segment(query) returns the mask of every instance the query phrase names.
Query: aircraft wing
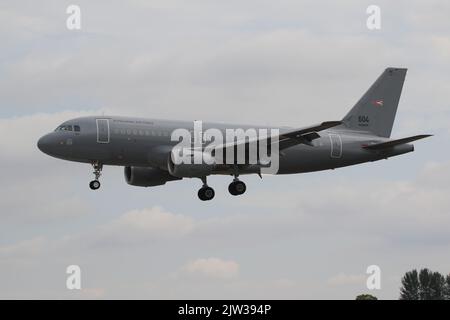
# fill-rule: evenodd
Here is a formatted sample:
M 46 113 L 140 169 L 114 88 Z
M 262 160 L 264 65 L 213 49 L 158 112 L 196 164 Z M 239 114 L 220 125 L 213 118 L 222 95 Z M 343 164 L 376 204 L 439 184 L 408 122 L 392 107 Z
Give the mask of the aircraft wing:
M 327 121 L 320 124 L 309 127 L 299 129 L 295 129 L 282 133 L 278 135 L 279 150 L 282 150 L 298 144 L 304 144 L 312 146 L 312 141 L 320 137 L 321 136 L 317 133 L 323 130 L 337 126 L 343 123 L 340 121 Z M 221 148 L 225 151 L 227 149 L 236 147 L 236 146 L 244 144 L 247 148 L 250 143 L 254 143 L 262 141 L 268 139 L 266 138 L 257 139 L 237 141 L 220 145 L 213 148 L 217 150 Z
M 418 135 L 400 139 L 393 140 L 385 142 L 374 144 L 363 146 L 363 148 L 371 150 L 381 150 L 404 144 L 432 136 L 433 135 L 425 134 L 423 135 Z
M 300 144 L 306 144 L 312 146 L 312 140 L 319 138 L 321 136 L 316 132 L 319 132 L 342 124 L 342 121 L 329 121 L 323 122 L 321 124 L 302 129 L 298 129 L 283 133 L 279 135 L 279 151 L 295 145 Z

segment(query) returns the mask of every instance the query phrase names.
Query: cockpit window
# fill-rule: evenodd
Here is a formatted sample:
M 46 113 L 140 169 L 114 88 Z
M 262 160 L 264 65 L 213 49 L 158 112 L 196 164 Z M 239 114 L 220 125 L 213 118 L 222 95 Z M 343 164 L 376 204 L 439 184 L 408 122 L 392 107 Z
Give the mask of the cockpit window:
M 55 131 L 72 131 L 73 129 L 71 125 L 61 125 L 63 126 L 59 126 Z
M 80 126 L 78 125 L 74 125 L 74 131 L 76 132 L 80 132 Z

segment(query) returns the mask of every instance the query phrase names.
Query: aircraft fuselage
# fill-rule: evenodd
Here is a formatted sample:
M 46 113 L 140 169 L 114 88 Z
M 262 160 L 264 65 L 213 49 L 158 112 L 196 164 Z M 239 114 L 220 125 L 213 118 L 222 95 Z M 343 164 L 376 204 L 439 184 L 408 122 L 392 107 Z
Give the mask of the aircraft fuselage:
M 58 130 L 46 135 L 39 140 L 39 148 L 44 152 L 54 157 L 66 160 L 89 163 L 98 162 L 104 165 L 127 166 L 135 166 L 142 167 L 149 166 L 167 170 L 167 155 L 179 141 L 171 141 L 171 133 L 177 129 L 182 128 L 192 131 L 194 127 L 193 122 L 121 117 L 105 117 L 83 117 L 64 122 L 61 126 L 79 126 L 79 131 Z M 283 150 L 280 155 L 278 174 L 303 173 L 337 168 L 370 161 L 374 161 L 413 151 L 413 145 L 409 144 L 402 145 L 382 152 L 376 152 L 364 149 L 363 146 L 388 140 L 364 132 L 335 128 L 321 131 L 320 138 L 312 141 L 312 145 L 298 144 Z M 262 126 L 236 125 L 213 123 L 203 123 L 204 130 L 211 128 L 219 129 L 224 132 L 228 129 L 267 128 Z M 250 167 L 240 173 L 255 173 L 254 167 Z M 280 129 L 280 133 L 292 129 L 284 127 Z M 218 171 L 217 173 L 228 174 L 232 171 Z

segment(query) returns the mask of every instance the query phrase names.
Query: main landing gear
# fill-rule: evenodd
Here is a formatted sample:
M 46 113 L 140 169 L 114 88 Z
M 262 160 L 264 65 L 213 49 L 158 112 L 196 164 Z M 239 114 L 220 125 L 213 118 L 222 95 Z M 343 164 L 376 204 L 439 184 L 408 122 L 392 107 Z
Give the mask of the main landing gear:
M 246 190 L 246 186 L 244 182 L 240 181 L 237 177 L 229 184 L 228 189 L 230 194 L 235 196 L 243 194 Z
M 208 201 L 213 199 L 215 195 L 215 193 L 214 189 L 207 185 L 207 182 L 206 177 L 201 178 L 203 184 L 202 188 L 199 189 L 198 194 L 199 199 L 203 201 Z M 246 190 L 246 186 L 244 182 L 240 181 L 236 175 L 234 179 L 230 184 L 229 183 L 228 189 L 231 195 L 235 196 L 243 194 Z
M 215 193 L 214 189 L 208 186 L 207 183 L 206 177 L 201 178 L 203 184 L 202 188 L 199 189 L 198 194 L 199 199 L 203 201 L 208 201 L 214 198 L 215 194 Z
M 91 190 L 95 190 L 99 189 L 101 185 L 99 179 L 101 175 L 101 170 L 102 172 L 103 165 L 97 162 L 93 162 L 92 165 L 94 169 L 93 175 L 94 173 L 95 177 L 95 180 L 91 181 L 89 184 L 89 186 Z
M 246 187 L 245 183 L 239 180 L 239 172 L 237 167 L 235 167 L 234 170 L 234 177 L 233 181 L 229 184 L 228 189 L 230 194 L 234 196 L 240 195 L 246 192 Z

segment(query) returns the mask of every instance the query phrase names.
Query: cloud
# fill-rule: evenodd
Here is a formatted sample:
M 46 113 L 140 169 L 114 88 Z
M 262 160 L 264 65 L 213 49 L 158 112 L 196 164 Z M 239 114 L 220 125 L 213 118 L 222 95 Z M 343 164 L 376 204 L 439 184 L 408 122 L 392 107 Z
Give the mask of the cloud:
M 447 195 L 450 190 L 448 168 L 450 163 L 446 162 L 439 163 L 431 162 L 424 167 L 417 175 L 401 180 L 371 179 L 341 179 L 337 180 L 330 176 L 327 177 L 326 194 L 322 200 L 318 202 L 318 195 L 323 195 L 324 186 L 322 181 L 318 181 L 300 192 L 296 191 L 284 191 L 278 195 L 276 189 L 254 197 L 250 196 L 245 200 L 246 206 L 277 209 L 281 203 L 285 212 L 297 212 L 292 217 L 291 223 L 295 224 L 303 230 L 302 226 L 307 225 L 314 233 L 323 229 L 323 222 L 331 226 L 337 223 L 342 224 L 343 219 L 352 222 L 339 226 L 347 231 L 360 232 L 382 233 L 386 238 L 397 238 L 403 236 L 433 239 L 440 242 L 450 243 L 450 239 L 447 235 L 446 229 L 450 222 L 450 200 Z
M 419 174 L 417 180 L 417 184 L 425 188 L 440 189 L 444 189 L 446 190 L 450 188 L 449 184 L 450 178 L 450 162 L 442 162 L 432 161 L 427 163 L 426 163 L 424 167 Z
M 23 264 L 31 261 L 35 258 L 39 256 L 44 252 L 47 241 L 45 237 L 40 236 L 27 240 L 21 241 L 16 243 L 5 245 L 0 246 L 0 264 L 8 262 L 11 263 Z
M 51 189 L 56 185 L 64 185 L 64 179 L 52 179 L 49 181 L 37 181 L 29 182 L 27 188 L 27 195 L 23 194 L 23 188 L 15 186 L 6 189 L 1 188 L 3 196 L 0 202 L 1 209 L 0 216 L 4 221 L 13 222 L 13 221 L 27 224 L 40 223 L 52 221 L 64 221 L 68 218 L 74 219 L 78 217 L 84 216 L 92 211 L 92 207 L 78 196 L 64 194 L 59 190 L 52 193 Z M 17 194 L 22 194 L 21 198 L 26 201 L 17 201 Z
M 59 110 L 63 108 L 90 108 L 107 107 L 115 113 L 173 118 L 175 109 L 178 118 L 250 122 L 269 121 L 274 124 L 301 125 L 327 117 L 341 117 L 370 85 L 386 65 L 394 64 L 409 65 L 416 70 L 415 81 L 409 81 L 407 94 L 411 97 L 408 107 L 422 113 L 421 105 L 440 105 L 441 97 L 448 96 L 444 73 L 431 48 L 430 37 L 416 37 L 407 27 L 428 25 L 427 21 L 417 19 L 405 24 L 406 31 L 401 34 L 402 45 L 389 41 L 389 35 L 395 30 L 368 33 L 365 29 L 365 7 L 356 1 L 344 8 L 330 1 L 315 4 L 293 3 L 288 2 L 276 6 L 268 2 L 256 11 L 253 5 L 240 5 L 240 10 L 229 4 L 195 4 L 173 3 L 169 5 L 157 2 L 150 5 L 136 1 L 124 7 L 108 3 L 109 15 L 102 14 L 104 8 L 101 3 L 81 2 L 82 12 L 89 12 L 82 29 L 76 36 L 65 29 L 65 10 L 63 6 L 55 8 L 46 2 L 36 13 L 16 5 L 9 9 L 18 16 L 33 17 L 46 23 L 45 31 L 36 32 L 36 37 L 45 43 L 27 50 L 13 61 L 5 63 L 5 71 L 0 77 L 0 94 L 8 110 L 1 110 L 9 114 Z M 418 2 L 406 8 L 386 2 L 382 8 L 387 12 L 386 19 L 397 21 L 397 16 L 431 17 L 425 10 L 414 10 L 414 6 L 425 7 Z M 425 52 L 434 72 L 417 69 Z M 446 48 L 444 35 L 438 35 L 434 42 L 440 47 Z M 20 45 L 27 46 L 29 39 L 19 39 Z M 24 22 L 16 28 L 21 30 L 28 24 Z M 436 90 L 441 94 L 434 104 Z M 441 19 L 444 26 L 448 25 L 447 19 Z M 323 12 L 323 6 L 327 6 L 329 11 Z M 440 116 L 430 115 L 438 121 Z
M 116 244 L 121 243 L 139 243 L 147 241 L 168 240 L 181 238 L 193 232 L 194 228 L 194 222 L 192 218 L 179 214 L 175 214 L 165 211 L 159 207 L 153 207 L 146 209 L 129 211 L 118 218 L 105 225 L 100 228 L 100 236 L 98 241 L 102 243 L 112 242 Z
M 197 275 L 204 276 L 210 278 L 225 279 L 229 279 L 236 278 L 239 273 L 239 264 L 232 260 L 224 260 L 217 258 L 201 258 L 188 262 L 182 269 L 189 274 L 193 275 Z
M 328 280 L 328 284 L 332 286 L 339 286 L 354 285 L 358 285 L 362 286 L 366 283 L 367 277 L 363 275 L 360 275 L 340 273 L 341 274 L 336 275 L 332 277 Z
M 369 243 L 378 247 L 394 243 L 408 247 L 413 247 L 419 242 L 423 245 L 450 245 L 447 227 L 450 223 L 450 201 L 447 196 L 450 187 L 447 182 L 450 163 L 439 163 L 431 162 L 410 179 L 388 181 L 380 179 L 337 179 L 330 176 L 325 179 L 316 179 L 300 192 L 293 189 L 287 191 L 277 187 L 281 177 L 272 177 L 267 188 L 259 191 L 254 195 L 246 195 L 236 210 L 231 209 L 222 215 L 205 216 L 195 216 L 188 210 L 175 213 L 159 206 L 128 211 L 111 221 L 74 236 L 77 242 L 82 238 L 88 238 L 90 243 L 100 245 L 124 245 L 132 247 L 138 245 L 149 245 L 163 242 L 167 245 L 176 245 L 179 241 L 210 250 L 245 245 L 258 245 L 269 237 L 274 241 L 280 241 L 301 235 L 314 238 L 322 235 L 328 237 L 332 234 L 336 237 L 363 237 L 359 245 Z M 323 195 L 323 183 L 327 184 L 326 189 L 326 201 L 317 195 Z

